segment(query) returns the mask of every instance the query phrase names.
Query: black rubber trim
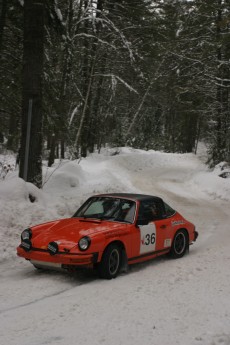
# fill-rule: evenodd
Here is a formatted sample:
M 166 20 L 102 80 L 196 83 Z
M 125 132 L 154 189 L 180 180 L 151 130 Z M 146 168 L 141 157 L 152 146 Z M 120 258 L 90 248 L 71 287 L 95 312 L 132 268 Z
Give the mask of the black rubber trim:
M 128 262 L 136 260 L 142 258 L 158 254 L 169 251 L 170 249 L 170 247 L 166 248 L 161 250 L 155 251 L 140 255 L 141 256 L 138 256 L 128 259 Z

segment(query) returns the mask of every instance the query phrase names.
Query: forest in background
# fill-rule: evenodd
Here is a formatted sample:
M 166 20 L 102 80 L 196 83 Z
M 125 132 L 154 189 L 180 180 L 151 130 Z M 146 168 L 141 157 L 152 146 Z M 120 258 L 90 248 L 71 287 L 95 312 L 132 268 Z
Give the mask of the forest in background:
M 20 169 L 19 176 L 25 177 L 25 153 L 27 148 L 29 113 L 31 117 L 28 159 L 28 173 L 25 179 L 41 187 L 41 159 L 46 158 L 50 167 L 56 158 L 67 157 L 71 159 L 83 157 L 107 144 L 111 146 L 131 146 L 136 148 L 160 150 L 168 152 L 196 152 L 198 140 L 204 140 L 209 148 L 209 165 L 213 166 L 222 161 L 230 162 L 230 0 L 72 0 L 0 0 L 0 143 L 1 147 L 19 154 Z

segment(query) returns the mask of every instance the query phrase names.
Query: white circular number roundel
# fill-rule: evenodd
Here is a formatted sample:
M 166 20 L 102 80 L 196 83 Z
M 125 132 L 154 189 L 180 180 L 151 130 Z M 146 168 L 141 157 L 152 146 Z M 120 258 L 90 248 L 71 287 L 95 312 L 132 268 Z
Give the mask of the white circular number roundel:
M 155 251 L 156 239 L 156 227 L 154 223 L 149 223 L 148 225 L 140 226 L 139 225 L 141 238 L 140 249 L 140 254 Z

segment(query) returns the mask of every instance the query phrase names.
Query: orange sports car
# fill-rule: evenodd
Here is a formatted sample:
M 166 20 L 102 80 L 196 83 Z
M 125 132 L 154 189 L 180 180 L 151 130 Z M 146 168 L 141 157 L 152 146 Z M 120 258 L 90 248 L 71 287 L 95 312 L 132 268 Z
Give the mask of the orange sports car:
M 72 270 L 82 266 L 96 268 L 100 277 L 108 279 L 115 278 L 122 267 L 154 258 L 168 253 L 175 258 L 179 258 L 183 256 L 198 236 L 195 226 L 167 204 L 159 197 L 137 194 L 114 193 L 116 194 L 102 194 L 93 196 L 86 201 L 71 218 L 58 220 L 31 227 L 23 231 L 21 235 L 21 243 L 17 248 L 17 255 L 28 260 L 37 268 L 60 267 L 68 270 Z

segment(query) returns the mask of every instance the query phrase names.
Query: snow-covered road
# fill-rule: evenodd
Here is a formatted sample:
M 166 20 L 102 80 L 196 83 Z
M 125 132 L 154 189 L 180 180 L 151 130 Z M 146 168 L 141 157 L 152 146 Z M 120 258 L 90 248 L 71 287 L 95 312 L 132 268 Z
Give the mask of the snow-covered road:
M 7 217 L 9 204 L 0 203 L 4 221 L 0 228 L 2 250 L 8 253 L 3 255 L 0 270 L 0 345 L 82 344 L 87 345 L 107 344 L 112 345 L 175 345 L 230 345 L 230 209 L 226 191 L 230 183 L 214 176 L 207 184 L 211 174 L 197 157 L 191 155 L 177 155 L 137 151 L 125 153 L 112 157 L 91 157 L 81 163 L 84 178 L 75 189 L 66 190 L 65 194 L 52 184 L 47 184 L 45 191 L 50 194 L 52 190 L 56 198 L 60 198 L 66 205 L 64 209 L 60 207 L 60 200 L 50 204 L 52 211 L 47 211 L 47 206 L 36 205 L 31 208 L 24 200 L 20 207 L 11 202 L 16 214 L 12 219 L 12 231 L 16 231 L 16 217 L 21 225 L 20 210 L 24 212 L 26 221 L 34 221 L 33 212 L 37 211 L 42 219 L 48 218 L 51 214 L 70 211 L 74 193 L 78 196 L 76 204 L 93 192 L 125 191 L 140 192 L 158 195 L 162 197 L 195 224 L 200 235 L 197 241 L 190 249 L 190 253 L 181 259 L 172 260 L 165 257 L 131 267 L 129 271 L 110 281 L 101 280 L 91 272 L 81 272 L 72 276 L 62 272 L 37 271 L 28 263 L 15 257 L 15 249 L 20 231 L 7 237 L 5 229 L 10 224 L 10 216 Z M 62 177 L 58 176 L 58 186 Z

